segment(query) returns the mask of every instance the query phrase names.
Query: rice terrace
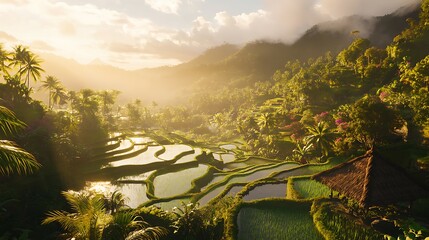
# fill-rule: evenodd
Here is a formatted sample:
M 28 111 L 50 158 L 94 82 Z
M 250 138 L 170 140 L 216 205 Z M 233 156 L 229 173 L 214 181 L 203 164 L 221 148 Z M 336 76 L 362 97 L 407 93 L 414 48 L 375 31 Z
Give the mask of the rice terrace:
M 429 0 L 381 0 L 376 3 L 361 0 L 305 1 L 255 0 L 219 1 L 179 0 L 107 1 L 38 0 L 34 1 L 0 1 L 3 22 L 0 26 L 0 202 L 0 239 L 151 240 L 267 240 L 429 239 Z

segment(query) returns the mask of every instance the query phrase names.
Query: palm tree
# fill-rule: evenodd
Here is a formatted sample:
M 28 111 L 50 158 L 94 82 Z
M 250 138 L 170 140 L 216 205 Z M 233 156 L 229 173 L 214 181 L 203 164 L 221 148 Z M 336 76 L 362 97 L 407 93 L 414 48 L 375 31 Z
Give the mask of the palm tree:
M 39 56 L 32 54 L 30 51 L 29 53 L 24 59 L 23 64 L 19 70 L 18 73 L 21 77 L 25 74 L 25 81 L 27 85 L 28 89 L 30 86 L 30 76 L 35 81 L 37 81 L 40 77 L 42 72 L 44 72 L 40 65 L 43 62 L 37 57 Z
M 0 42 L 0 71 L 8 75 L 7 70 L 9 67 L 7 63 L 9 60 L 9 53 L 5 50 L 4 49 L 2 44 Z
M 28 48 L 21 45 L 19 45 L 14 47 L 14 50 L 12 54 L 11 64 L 9 65 L 17 67 L 18 65 L 18 70 L 22 68 L 22 65 L 24 65 L 25 59 L 29 57 L 30 55 Z
M 105 228 L 111 219 L 110 215 L 106 213 L 104 203 L 104 196 L 99 194 L 94 194 L 90 192 L 72 192 L 71 191 L 62 193 L 73 210 L 71 213 L 64 211 L 55 210 L 48 213 L 46 218 L 43 220 L 42 224 L 48 224 L 54 222 L 58 222 L 68 234 L 71 238 L 86 240 L 96 240 L 101 239 L 103 229 Z
M 37 56 L 27 49 L 29 48 L 19 45 L 15 47 L 14 46 L 14 50 L 12 54 L 11 62 L 10 66 L 18 67 L 17 76 L 21 77 L 25 75 L 25 79 L 24 83 L 26 84 L 29 89 L 29 84 L 31 76 L 36 82 L 41 75 L 41 73 L 45 71 L 40 67 L 41 61 Z
M 317 125 L 313 126 L 308 126 L 307 129 L 309 133 L 310 134 L 305 137 L 305 141 L 309 144 L 312 144 L 321 154 L 321 158 L 328 156 L 328 154 L 329 150 L 334 138 L 334 133 L 330 131 L 329 126 L 325 123 L 320 121 Z
M 306 158 L 310 153 L 313 146 L 314 145 L 306 143 L 302 145 L 300 144 L 302 143 L 297 142 L 296 148 L 292 151 L 294 156 L 295 157 L 297 158 L 299 162 L 303 163 L 307 163 L 308 162 Z
M 114 104 L 116 100 L 116 99 L 120 92 L 116 90 L 105 90 L 98 93 L 101 99 L 100 98 L 101 102 L 103 115 L 106 119 L 110 111 L 110 106 Z
M 52 104 L 57 104 L 58 106 L 66 104 L 68 99 L 68 95 L 66 90 L 65 90 L 63 86 L 59 85 L 53 89 L 52 96 Z
M 42 81 L 42 84 L 40 88 L 45 89 L 49 91 L 48 108 L 51 109 L 52 107 L 53 94 L 54 90 L 60 86 L 60 84 L 59 80 L 55 77 L 51 75 L 48 75 L 44 81 Z
M 98 111 L 99 103 L 99 97 L 93 90 L 89 89 L 82 89 L 77 93 L 75 101 L 74 101 L 76 104 L 75 108 L 83 115 L 94 115 Z
M 161 239 L 169 234 L 168 229 L 161 227 L 149 227 L 149 224 L 142 220 L 139 216 L 135 216 L 132 211 L 121 211 L 114 214 L 112 220 L 104 230 L 102 240 L 138 240 L 142 239 L 151 240 L 156 240 Z
M 273 128 L 275 124 L 275 120 L 272 114 L 270 113 L 262 113 L 259 117 L 257 123 L 260 128 L 261 132 L 270 132 L 272 128 Z
M 125 239 L 128 235 L 131 232 L 137 228 L 141 228 L 145 223 L 142 221 L 138 220 L 138 217 L 134 216 L 133 212 L 129 211 L 124 211 L 116 213 L 113 217 L 113 218 L 106 228 L 104 229 L 102 237 L 103 240 L 111 240 L 109 239 L 116 240 Z
M 173 226 L 176 230 L 175 229 L 175 234 L 177 234 L 184 239 L 199 239 L 198 237 L 201 235 L 204 225 L 203 217 L 201 212 L 198 208 L 198 204 L 190 203 L 186 204 L 182 201 L 182 208 L 176 208 L 178 207 L 173 208 L 173 213 L 179 218 L 174 222 Z
M 18 146 L 12 141 L 6 140 L 0 140 L 0 175 L 9 175 L 13 173 L 22 174 L 27 174 L 32 173 L 36 170 L 40 168 L 41 165 L 35 160 L 34 156 Z M 25 127 L 25 124 L 16 118 L 13 112 L 6 107 L 0 106 L 0 131 L 3 136 L 9 136 L 14 134 L 21 129 Z
M 106 204 L 107 210 L 109 210 L 111 214 L 113 214 L 118 210 L 123 207 L 126 206 L 125 202 L 126 198 L 122 193 L 118 191 L 114 191 L 107 199 L 106 197 Z
M 107 240 L 138 239 L 157 240 L 168 235 L 168 230 L 162 227 L 148 227 L 148 224 L 134 215 L 133 211 L 123 211 L 117 212 L 113 215 L 107 214 L 105 206 L 105 196 L 88 191 L 76 192 L 69 191 L 62 193 L 74 212 L 58 211 L 58 210 L 49 212 L 41 224 L 47 224 L 55 222 L 59 223 L 67 233 L 68 237 L 75 239 L 92 240 L 106 239 Z

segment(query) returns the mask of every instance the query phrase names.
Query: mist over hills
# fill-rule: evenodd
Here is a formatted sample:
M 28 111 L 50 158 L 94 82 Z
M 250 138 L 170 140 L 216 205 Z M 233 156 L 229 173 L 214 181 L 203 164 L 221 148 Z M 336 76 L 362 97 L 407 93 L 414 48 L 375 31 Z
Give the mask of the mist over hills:
M 311 28 L 300 38 L 294 43 L 290 45 L 284 43 L 260 40 L 248 43 L 243 46 L 239 46 L 226 43 L 212 48 L 190 61 L 179 65 L 129 71 L 100 63 L 84 65 L 72 60 L 49 54 L 39 54 L 44 61 L 43 67 L 48 75 L 53 75 L 62 81 L 65 87 L 70 90 L 78 90 L 84 88 L 91 88 L 96 90 L 109 89 L 116 89 L 123 93 L 118 97 L 121 104 L 138 98 L 145 102 L 155 101 L 161 104 L 168 104 L 184 102 L 190 94 L 203 90 L 215 90 L 224 87 L 243 87 L 258 81 L 268 81 L 276 70 L 283 67 L 287 61 L 296 59 L 303 60 L 313 57 L 318 57 L 329 51 L 335 54 L 349 45 L 356 36 L 351 35 L 351 31 L 358 31 L 358 36 L 368 38 L 372 44 L 378 47 L 386 47 L 396 35 L 408 26 L 406 19 L 419 17 L 416 6 L 409 6 L 391 14 L 379 17 L 352 16 L 316 25 Z M 35 98 L 44 99 L 46 94 L 42 92 L 35 92 Z

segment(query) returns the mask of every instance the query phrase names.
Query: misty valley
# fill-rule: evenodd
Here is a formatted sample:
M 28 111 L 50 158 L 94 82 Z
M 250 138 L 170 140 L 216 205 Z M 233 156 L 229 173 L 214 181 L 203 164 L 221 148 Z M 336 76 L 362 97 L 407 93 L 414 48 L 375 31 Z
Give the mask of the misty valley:
M 429 239 L 429 0 L 410 2 L 381 16 L 348 15 L 305 28 L 293 41 L 255 40 L 238 43 L 223 42 L 179 64 L 134 70 L 126 70 L 100 61 L 84 64 L 53 53 L 53 49 L 38 42 L 27 45 L 0 29 L 0 239 L 169 240 L 329 239 Z M 123 32 L 149 31 L 149 21 L 131 21 L 118 13 L 103 8 L 103 12 L 114 16 L 114 23 L 124 23 Z M 224 26 L 232 22 L 257 27 L 247 22 L 244 14 L 229 18 L 228 12 L 218 12 L 215 17 L 221 30 L 238 38 Z M 145 1 L 155 11 L 179 17 L 179 5 Z M 201 16 L 192 23 L 207 34 L 216 32 L 215 26 Z M 109 45 L 106 39 L 105 48 L 119 50 L 139 52 L 141 58 L 156 55 L 123 45 Z M 179 50 L 167 47 L 166 42 L 173 40 L 163 34 L 158 44 L 144 39 L 164 52 Z M 62 21 L 62 32 L 71 39 L 80 31 Z M 261 10 L 250 16 L 255 19 L 268 16 L 275 19 L 276 11 Z M 0 3 L 0 12 L 4 12 L 13 5 L 26 6 L 27 2 Z M 177 35 L 190 38 L 198 45 L 200 35 L 194 31 Z M 62 1 L 45 13 L 56 12 L 68 5 Z M 321 0 L 314 8 L 317 12 L 328 4 Z M 85 20 L 94 25 L 101 16 L 94 16 Z M 95 11 L 95 5 L 83 5 L 87 12 Z M 178 1 L 183 5 L 197 7 L 196 3 Z M 85 55 L 86 44 L 82 44 L 81 55 Z M 69 12 L 78 11 L 77 3 Z M 99 28 L 100 39 L 106 33 Z M 40 45 L 50 50 L 41 52 Z M 177 63 L 173 58 L 166 63 Z

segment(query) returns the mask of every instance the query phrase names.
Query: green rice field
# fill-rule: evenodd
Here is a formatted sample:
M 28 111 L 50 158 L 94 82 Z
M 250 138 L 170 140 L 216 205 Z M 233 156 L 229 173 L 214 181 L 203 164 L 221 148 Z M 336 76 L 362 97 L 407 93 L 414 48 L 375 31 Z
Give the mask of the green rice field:
M 299 240 L 312 240 L 323 239 L 314 226 L 310 212 L 311 202 L 299 202 L 281 200 L 277 201 L 263 201 L 243 206 L 240 210 L 237 217 L 237 224 L 238 230 L 237 239 L 242 240 L 257 240 L 261 239 L 280 240 L 290 239 Z
M 165 160 L 171 160 L 181 153 L 184 152 L 193 150 L 191 149 L 193 148 L 187 145 L 179 144 L 175 145 L 164 145 L 165 149 L 165 152 L 158 156 L 160 159 Z
M 293 187 L 300 197 L 304 199 L 308 199 L 322 197 L 329 197 L 331 191 L 328 187 L 314 180 L 312 180 L 308 177 L 298 177 L 293 179 Z
M 125 195 L 127 205 L 134 208 L 142 204 L 147 205 L 154 205 L 169 211 L 175 207 L 181 207 L 182 203 L 198 202 L 201 208 L 214 199 L 218 199 L 228 196 L 235 197 L 239 192 L 243 202 L 243 206 L 239 211 L 235 228 L 238 232 L 237 239 L 322 239 L 313 224 L 309 211 L 312 203 L 286 200 L 286 191 L 290 184 L 285 179 L 292 179 L 293 189 L 302 198 L 308 199 L 329 195 L 329 189 L 323 185 L 301 176 L 316 173 L 336 165 L 337 161 L 332 161 L 326 164 L 313 164 L 303 165 L 293 162 L 283 162 L 273 159 L 268 159 L 251 156 L 236 158 L 235 152 L 238 148 L 233 144 L 226 144 L 209 148 L 179 144 L 159 144 L 156 140 L 165 139 L 154 135 L 149 137 L 141 134 L 131 136 L 121 135 L 118 141 L 111 141 L 111 146 L 106 153 L 101 153 L 100 157 L 106 156 L 107 170 L 111 171 L 118 168 L 120 177 L 112 182 L 93 182 L 93 187 L 103 189 L 108 192 L 119 191 Z M 246 189 L 256 182 L 271 177 L 271 181 Z M 120 160 L 114 157 L 118 156 L 127 156 L 131 155 Z M 137 166 L 143 172 L 133 171 Z M 203 160 L 199 157 L 204 155 L 209 157 Z M 131 154 L 140 150 L 145 150 L 137 154 Z M 209 153 L 213 153 L 214 160 Z M 197 178 L 199 183 L 195 185 Z
M 175 196 L 184 193 L 190 189 L 192 185 L 191 184 L 193 180 L 199 177 L 204 174 L 207 170 L 209 166 L 200 164 L 198 167 L 188 169 L 156 176 L 153 183 L 155 188 L 155 196 L 160 198 L 167 197 Z

